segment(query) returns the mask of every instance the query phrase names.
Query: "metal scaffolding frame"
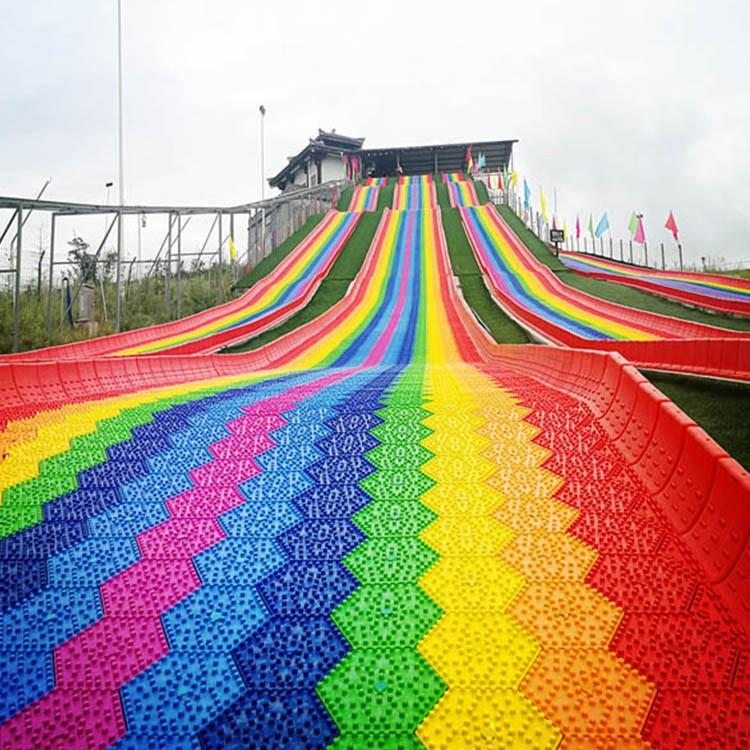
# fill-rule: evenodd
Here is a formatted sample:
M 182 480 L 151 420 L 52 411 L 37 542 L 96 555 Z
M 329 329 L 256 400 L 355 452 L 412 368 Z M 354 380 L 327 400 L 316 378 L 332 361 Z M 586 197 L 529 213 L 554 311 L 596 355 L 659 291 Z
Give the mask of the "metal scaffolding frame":
M 18 352 L 23 246 L 23 227 L 33 211 L 51 213 L 48 269 L 49 273 L 47 296 L 47 331 L 51 332 L 52 320 L 53 273 L 55 266 L 70 264 L 69 260 L 55 261 L 55 234 L 58 217 L 101 215 L 112 215 L 112 221 L 107 223 L 105 233 L 94 256 L 94 263 L 101 262 L 99 256 L 113 228 L 117 222 L 116 301 L 115 332 L 121 331 L 121 302 L 122 290 L 121 265 L 123 261 L 122 228 L 124 217 L 163 214 L 168 216 L 168 233 L 153 260 L 143 261 L 151 264 L 147 277 L 154 271 L 167 244 L 165 299 L 168 317 L 171 318 L 171 298 L 172 251 L 176 242 L 176 267 L 177 318 L 181 317 L 181 260 L 196 253 L 182 253 L 182 233 L 193 216 L 213 214 L 214 220 L 197 258 L 201 258 L 218 223 L 216 250 L 206 257 L 218 259 L 217 299 L 220 304 L 223 300 L 222 270 L 224 263 L 222 249 L 229 237 L 236 243 L 234 235 L 235 216 L 246 214 L 248 218 L 246 251 L 238 261 L 242 265 L 255 264 L 295 230 L 298 216 L 306 217 L 317 210 L 332 207 L 335 199 L 348 184 L 346 180 L 336 180 L 312 187 L 295 189 L 275 197 L 254 202 L 230 206 L 171 206 L 125 205 L 119 206 L 0 196 L 0 208 L 15 211 L 0 235 L 1 243 L 12 226 L 16 225 L 15 248 L 15 268 L 0 269 L 0 274 L 14 273 L 13 352 Z M 230 233 L 223 237 L 223 219 L 229 216 Z M 294 212 L 293 203 L 301 201 L 302 211 Z M 286 208 L 286 225 L 277 218 Z M 176 238 L 172 233 L 176 225 Z

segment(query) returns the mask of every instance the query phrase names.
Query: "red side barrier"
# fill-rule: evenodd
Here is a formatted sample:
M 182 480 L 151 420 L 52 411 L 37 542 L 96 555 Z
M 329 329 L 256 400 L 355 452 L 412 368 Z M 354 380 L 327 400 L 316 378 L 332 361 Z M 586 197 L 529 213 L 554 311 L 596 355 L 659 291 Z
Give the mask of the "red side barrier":
M 742 627 L 750 634 L 750 475 L 691 420 L 647 381 L 619 355 L 577 350 L 574 356 L 578 361 L 578 377 L 570 377 L 569 352 L 549 347 L 507 345 L 494 347 L 493 360 L 536 378 L 588 403 L 604 428 L 663 513 L 704 571 L 707 580 L 715 586 Z M 600 391 L 591 390 L 597 383 Z
M 601 313 L 613 316 L 616 320 L 635 323 L 644 330 L 651 330 L 655 335 L 671 337 L 648 341 L 598 340 L 586 339 L 557 325 L 552 321 L 524 306 L 498 286 L 477 247 L 471 233 L 467 231 L 467 237 L 491 295 L 510 315 L 542 340 L 566 347 L 620 352 L 638 368 L 693 373 L 707 376 L 744 381 L 750 381 L 750 338 L 746 332 L 737 332 L 622 307 L 590 296 L 566 286 L 545 266 L 536 260 L 499 214 L 493 211 L 491 215 L 527 272 L 533 275 L 554 296 L 570 302 L 594 315 Z

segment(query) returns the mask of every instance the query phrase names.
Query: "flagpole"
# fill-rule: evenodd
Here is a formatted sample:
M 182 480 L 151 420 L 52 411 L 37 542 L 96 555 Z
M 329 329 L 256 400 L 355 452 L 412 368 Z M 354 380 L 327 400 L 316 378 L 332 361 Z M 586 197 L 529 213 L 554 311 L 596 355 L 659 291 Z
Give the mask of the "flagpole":
M 123 128 L 123 83 L 122 60 L 122 21 L 121 0 L 117 1 L 117 53 L 118 107 L 118 146 L 119 190 L 119 204 L 121 209 L 124 204 L 125 200 L 124 181 Z M 115 287 L 116 285 L 116 293 L 115 332 L 119 334 L 121 327 L 121 267 L 124 238 L 123 215 L 121 210 L 118 213 L 117 261 Z

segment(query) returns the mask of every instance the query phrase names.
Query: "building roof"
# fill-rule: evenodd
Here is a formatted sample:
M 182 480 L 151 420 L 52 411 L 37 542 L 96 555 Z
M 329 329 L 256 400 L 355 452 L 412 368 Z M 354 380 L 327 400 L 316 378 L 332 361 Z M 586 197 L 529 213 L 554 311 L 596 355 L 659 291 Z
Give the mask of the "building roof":
M 366 138 L 354 138 L 336 133 L 335 129 L 329 132 L 319 129 L 316 138 L 310 138 L 308 144 L 296 155 L 289 157 L 287 165 L 274 176 L 268 179 L 268 184 L 272 187 L 276 187 L 283 190 L 288 182 L 292 181 L 294 175 L 307 161 L 311 156 L 331 154 L 340 155 L 344 152 L 359 152 Z
M 513 145 L 518 139 L 495 141 L 481 141 L 420 146 L 362 149 L 365 138 L 353 138 L 336 133 L 335 129 L 329 132 L 319 129 L 317 137 L 309 140 L 308 144 L 296 155 L 288 158 L 288 164 L 276 175 L 268 179 L 269 185 L 283 190 L 292 180 L 294 175 L 311 157 L 329 154 L 340 156 L 345 152 L 357 154 L 362 159 L 363 173 L 378 176 L 390 176 L 399 173 L 407 175 L 461 171 L 465 169 L 467 149 L 471 147 L 475 162 L 480 154 L 484 154 L 486 167 L 494 172 L 509 167 Z
M 475 162 L 480 153 L 485 155 L 487 169 L 495 171 L 508 167 L 513 146 L 517 139 L 512 140 L 471 142 L 422 146 L 366 149 L 360 152 L 365 172 L 379 176 L 392 175 L 399 171 L 407 175 L 425 174 L 437 171 L 443 172 L 462 171 L 466 168 L 466 156 L 468 148 L 472 147 L 472 154 Z
M 366 138 L 353 138 L 336 133 L 335 129 L 329 132 L 318 129 L 318 136 L 315 141 L 334 148 L 340 148 L 347 150 L 361 149 Z

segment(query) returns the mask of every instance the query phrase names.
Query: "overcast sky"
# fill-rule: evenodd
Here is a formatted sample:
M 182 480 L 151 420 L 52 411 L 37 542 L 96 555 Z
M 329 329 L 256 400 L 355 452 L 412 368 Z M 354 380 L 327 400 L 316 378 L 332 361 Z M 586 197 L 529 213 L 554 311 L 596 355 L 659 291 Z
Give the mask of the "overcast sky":
M 130 203 L 234 204 L 260 198 L 259 104 L 266 105 L 266 176 L 276 173 L 321 127 L 365 138 L 368 147 L 518 138 L 515 164 L 532 187 L 535 206 L 542 184 L 550 205 L 556 187 L 559 217 L 572 225 L 578 212 L 583 226 L 607 210 L 614 237 L 625 236 L 631 210 L 643 211 L 648 244 L 673 243 L 663 224 L 672 208 L 689 261 L 705 256 L 750 262 L 750 210 L 746 188 L 750 179 L 750 4 L 745 0 L 635 0 L 617 4 L 591 0 L 433 3 L 381 0 L 377 3 L 258 2 L 254 0 L 123 0 L 126 201 Z M 106 182 L 117 178 L 116 0 L 36 0 L 3 4 L 0 55 L 0 195 L 34 196 L 47 177 L 53 177 L 45 198 L 104 202 Z

